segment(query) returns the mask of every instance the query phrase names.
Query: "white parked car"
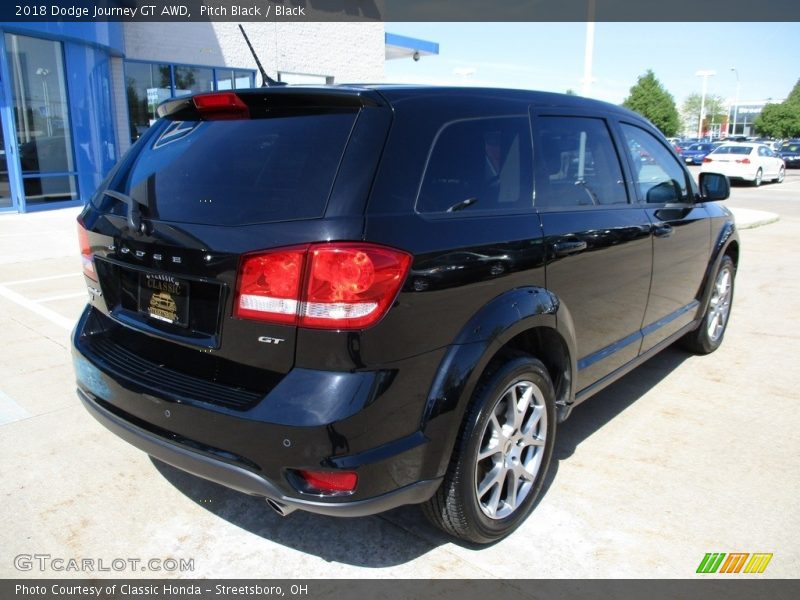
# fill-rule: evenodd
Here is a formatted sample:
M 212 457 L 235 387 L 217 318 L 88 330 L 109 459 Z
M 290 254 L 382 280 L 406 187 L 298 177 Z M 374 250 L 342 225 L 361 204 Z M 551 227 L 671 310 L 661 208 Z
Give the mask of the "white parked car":
M 710 172 L 726 174 L 730 179 L 738 179 L 752 182 L 754 186 L 759 186 L 764 180 L 782 182 L 785 176 L 785 165 L 783 160 L 771 149 L 767 145 L 759 143 L 725 143 L 712 151 L 704 158 L 701 168 L 701 172 Z

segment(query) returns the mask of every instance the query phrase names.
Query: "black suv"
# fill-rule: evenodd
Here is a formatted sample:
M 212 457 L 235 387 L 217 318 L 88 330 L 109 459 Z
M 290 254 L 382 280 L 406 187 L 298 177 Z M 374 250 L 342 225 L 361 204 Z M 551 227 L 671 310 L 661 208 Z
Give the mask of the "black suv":
M 492 542 L 513 530 L 530 513 L 550 462 L 557 425 L 573 407 L 676 340 L 703 354 L 721 344 L 731 305 L 739 244 L 732 213 L 712 201 L 726 198 L 730 190 L 724 175 L 702 173 L 699 189 L 662 135 L 640 116 L 615 106 L 577 97 L 521 91 L 383 86 L 269 88 L 195 95 L 160 105 L 160 118 L 117 164 L 79 217 L 79 238 L 90 299 L 73 335 L 79 398 L 94 417 L 117 435 L 164 462 L 243 492 L 262 497 L 281 515 L 299 509 L 337 517 L 366 515 L 418 502 L 432 521 L 451 534 L 478 543 Z

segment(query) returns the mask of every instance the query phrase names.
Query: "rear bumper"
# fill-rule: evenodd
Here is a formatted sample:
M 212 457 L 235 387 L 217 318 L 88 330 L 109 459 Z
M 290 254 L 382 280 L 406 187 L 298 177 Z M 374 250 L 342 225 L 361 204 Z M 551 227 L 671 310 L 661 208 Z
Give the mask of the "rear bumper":
M 107 319 L 88 306 L 73 333 L 73 357 L 79 398 L 92 416 L 113 433 L 152 456 L 182 470 L 248 494 L 271 499 L 293 508 L 327 515 L 358 516 L 378 513 L 401 505 L 422 502 L 432 496 L 441 481 L 447 442 L 438 436 L 429 436 L 421 425 L 429 379 L 440 361 L 440 351 L 420 355 L 375 371 L 343 372 L 295 368 L 280 377 L 278 382 L 254 403 L 238 409 L 208 400 L 218 389 L 202 388 L 197 377 L 185 377 L 180 386 L 168 383 L 180 374 L 147 361 L 135 362 L 135 370 L 94 340 L 118 343 L 103 337 Z M 305 492 L 297 481 L 296 470 L 354 470 L 358 475 L 358 486 L 350 495 L 324 496 Z
M 754 165 L 750 168 L 730 167 L 718 162 L 704 169 L 700 172 L 711 172 L 723 174 L 727 176 L 730 179 L 749 181 L 755 180 L 758 167 Z
M 257 473 L 237 465 L 225 462 L 191 450 L 153 434 L 136 426 L 106 409 L 79 388 L 78 395 L 85 408 L 97 421 L 117 436 L 151 456 L 186 472 L 244 493 L 274 500 L 296 509 L 332 516 L 357 517 L 380 513 L 403 505 L 423 502 L 432 496 L 442 479 L 421 481 L 373 498 L 349 502 L 329 503 L 289 497 L 270 481 Z

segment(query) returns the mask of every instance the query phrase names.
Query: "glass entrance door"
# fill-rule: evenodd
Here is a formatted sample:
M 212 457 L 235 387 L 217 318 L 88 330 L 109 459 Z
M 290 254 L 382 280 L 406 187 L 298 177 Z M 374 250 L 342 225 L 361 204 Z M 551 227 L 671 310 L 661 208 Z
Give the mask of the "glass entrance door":
M 12 117 L 19 150 L 19 166 L 21 173 L 26 209 L 30 209 L 31 205 L 41 205 L 78 198 L 75 161 L 73 156 L 62 46 L 60 42 L 6 33 L 4 42 L 8 65 L 9 88 L 12 97 L 6 100 L 13 108 Z
M 0 210 L 11 208 L 13 203 L 7 157 L 6 158 L 4 128 L 4 121 L 0 127 Z M 0 92 L 0 98 L 3 96 Z

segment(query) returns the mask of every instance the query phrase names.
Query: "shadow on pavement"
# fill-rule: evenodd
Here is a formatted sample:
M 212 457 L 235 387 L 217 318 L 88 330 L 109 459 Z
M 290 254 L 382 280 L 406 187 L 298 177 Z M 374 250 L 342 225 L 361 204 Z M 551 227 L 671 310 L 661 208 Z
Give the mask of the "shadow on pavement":
M 158 471 L 175 487 L 193 501 L 228 522 L 255 535 L 290 548 L 319 557 L 327 561 L 364 567 L 380 568 L 407 563 L 442 544 L 457 543 L 465 548 L 478 549 L 474 545 L 457 542 L 430 526 L 417 507 L 409 506 L 396 509 L 378 516 L 350 519 L 320 516 L 298 511 L 285 518 L 274 513 L 262 499 L 245 495 L 185 473 L 151 458 Z M 556 479 L 560 462 L 569 458 L 580 443 L 588 438 L 658 384 L 688 358 L 688 354 L 676 348 L 668 348 L 598 394 L 577 408 L 566 422 L 559 426 L 551 467 L 537 503 L 541 500 Z
M 596 432 L 656 386 L 673 371 L 679 367 L 691 354 L 673 345 L 664 350 L 603 390 L 576 407 L 568 419 L 559 425 L 554 451 L 548 475 L 536 504 L 540 502 L 556 478 L 561 461 L 569 459 L 575 451 L 579 444 Z

